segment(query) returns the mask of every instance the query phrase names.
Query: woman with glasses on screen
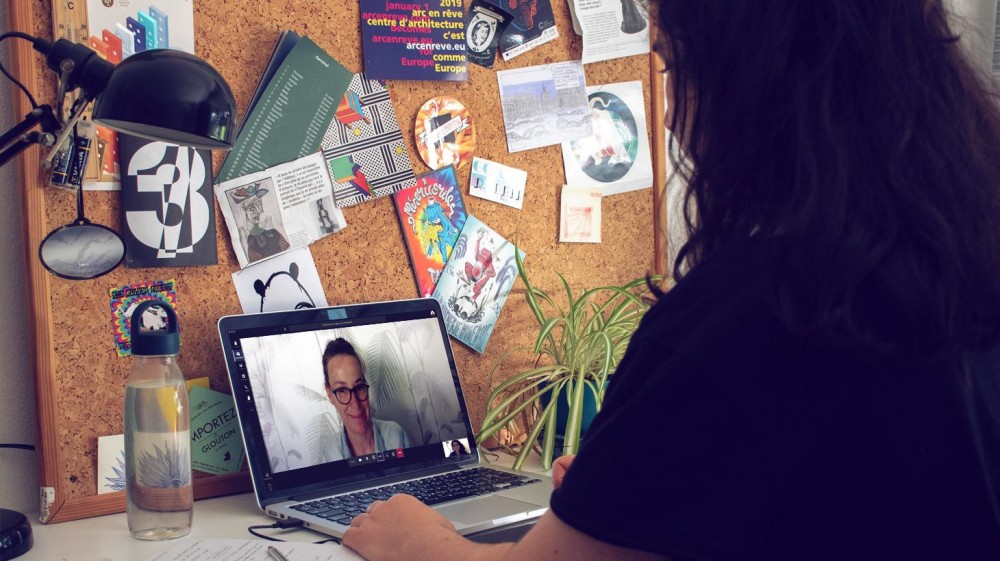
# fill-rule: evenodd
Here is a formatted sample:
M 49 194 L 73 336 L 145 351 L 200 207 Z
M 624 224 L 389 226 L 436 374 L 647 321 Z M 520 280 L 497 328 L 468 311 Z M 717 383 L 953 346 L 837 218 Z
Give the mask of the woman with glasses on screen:
M 336 410 L 342 422 L 343 428 L 340 438 L 326 447 L 321 454 L 323 462 L 335 461 L 409 446 L 407 435 L 397 422 L 372 418 L 368 384 L 365 377 L 364 365 L 352 345 L 342 337 L 328 342 L 322 357 L 325 389 L 329 400 Z

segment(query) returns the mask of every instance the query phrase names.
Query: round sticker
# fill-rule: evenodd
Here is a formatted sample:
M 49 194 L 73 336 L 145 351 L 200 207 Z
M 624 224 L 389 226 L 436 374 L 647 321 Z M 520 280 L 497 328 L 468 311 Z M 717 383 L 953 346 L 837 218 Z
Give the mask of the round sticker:
M 475 147 L 475 130 L 470 114 L 463 104 L 453 98 L 441 96 L 428 99 L 418 111 L 414 128 L 417 148 L 422 159 L 431 169 L 439 169 L 452 164 L 457 169 L 470 161 Z

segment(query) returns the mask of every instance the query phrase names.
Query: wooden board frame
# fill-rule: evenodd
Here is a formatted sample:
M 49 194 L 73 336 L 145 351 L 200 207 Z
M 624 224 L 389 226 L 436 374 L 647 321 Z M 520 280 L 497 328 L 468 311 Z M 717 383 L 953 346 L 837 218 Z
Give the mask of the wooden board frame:
M 89 458 L 75 457 L 65 451 L 62 444 L 80 425 L 68 420 L 59 397 L 62 392 L 60 354 L 67 343 L 64 330 L 54 317 L 58 294 L 53 284 L 66 282 L 50 276 L 37 259 L 37 248 L 59 217 L 50 207 L 46 189 L 35 171 L 39 169 L 40 151 L 35 147 L 24 152 L 18 160 L 26 236 L 26 271 L 31 313 L 28 324 L 34 348 L 34 371 L 37 397 L 38 467 L 42 498 L 41 507 L 43 523 L 52 523 L 125 511 L 124 492 L 97 495 L 75 496 L 70 492 L 71 470 L 96 458 L 96 452 Z M 651 251 L 642 257 L 643 243 L 627 249 L 639 255 L 626 271 L 617 261 L 596 265 L 610 270 L 604 275 L 619 281 L 627 281 L 639 271 L 666 273 L 666 216 L 664 202 L 666 176 L 664 156 L 662 76 L 655 55 L 650 55 L 649 77 L 642 78 L 650 87 L 652 102 L 648 121 L 652 139 L 654 174 L 651 205 L 643 201 L 644 195 L 618 196 L 629 209 L 620 211 L 624 217 L 631 208 L 649 208 L 651 215 L 635 219 L 640 229 L 633 235 L 646 236 L 641 230 L 652 224 Z M 11 70 L 34 95 L 51 91 L 52 74 L 42 67 L 41 59 L 26 41 L 10 40 Z M 9 29 L 49 37 L 48 0 L 12 0 L 9 6 Z M 203 498 L 251 490 L 248 473 L 196 478 L 195 498 Z M 539 263 L 537 284 L 551 290 L 557 287 L 554 272 L 564 263 L 555 259 L 543 261 L 542 249 L 532 256 Z M 478 386 L 466 391 L 467 399 L 471 392 L 482 392 L 483 372 L 489 370 L 488 362 L 482 367 L 463 348 L 459 355 L 463 365 L 476 364 L 475 372 L 463 376 L 465 386 Z M 557 23 L 567 42 L 575 41 L 574 48 L 578 48 L 579 38 L 572 35 L 567 15 L 557 13 Z M 26 115 L 31 108 L 24 96 L 18 92 L 14 96 L 15 118 Z M 576 284 L 592 275 L 593 262 L 567 277 Z M 509 323 L 531 321 L 526 310 L 515 310 L 505 314 L 520 317 L 504 319 Z M 637 78 L 635 73 L 623 72 L 620 81 Z M 211 54 L 218 58 L 220 46 L 210 46 Z M 276 27 L 290 27 L 286 21 L 274 21 Z M 270 49 L 271 36 L 262 41 L 268 43 L 262 50 Z M 525 331 L 515 323 L 509 331 Z M 566 9 L 553 0 L 553 9 Z M 224 229 L 220 228 L 217 236 L 226 237 Z M 375 296 L 386 294 L 386 290 L 374 291 Z M 253 10 L 263 11 L 271 8 L 257 6 Z M 99 392 L 103 389 L 95 384 L 92 391 Z M 215 160 L 217 170 L 221 160 Z

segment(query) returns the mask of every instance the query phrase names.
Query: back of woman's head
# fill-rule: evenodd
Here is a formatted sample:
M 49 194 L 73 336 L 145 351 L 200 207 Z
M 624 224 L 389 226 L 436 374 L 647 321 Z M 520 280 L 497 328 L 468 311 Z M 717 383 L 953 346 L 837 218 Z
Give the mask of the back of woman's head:
M 688 182 L 690 241 L 681 251 L 675 270 L 698 263 L 719 247 L 749 238 L 767 239 L 773 261 L 776 308 L 790 327 L 825 339 L 877 347 L 977 346 L 997 342 L 1000 319 L 1000 112 L 995 94 L 963 55 L 940 0 L 660 0 L 656 3 L 664 53 L 676 103 L 671 126 L 692 165 L 679 164 Z

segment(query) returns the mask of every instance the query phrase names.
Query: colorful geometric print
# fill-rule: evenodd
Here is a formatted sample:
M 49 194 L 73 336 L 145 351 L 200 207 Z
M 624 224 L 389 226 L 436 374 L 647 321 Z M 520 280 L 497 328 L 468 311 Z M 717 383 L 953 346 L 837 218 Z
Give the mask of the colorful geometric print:
M 368 80 L 362 72 L 353 77 L 340 107 L 345 108 L 340 114 L 343 118 L 333 120 L 324 135 L 322 146 L 324 156 L 333 173 L 344 179 L 334 183 L 334 198 L 338 207 L 352 206 L 371 199 L 388 195 L 414 184 L 415 177 L 407 148 L 403 140 L 389 94 L 382 80 Z M 342 170 L 345 156 L 349 156 L 354 168 L 353 173 L 345 174 Z M 333 161 L 339 161 L 339 169 L 334 169 Z

